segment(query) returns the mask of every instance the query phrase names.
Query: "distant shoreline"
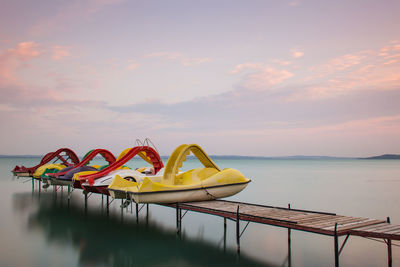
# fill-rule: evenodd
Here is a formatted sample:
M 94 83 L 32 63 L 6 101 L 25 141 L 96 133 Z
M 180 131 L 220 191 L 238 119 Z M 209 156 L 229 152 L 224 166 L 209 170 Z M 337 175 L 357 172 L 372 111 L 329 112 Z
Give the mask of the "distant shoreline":
M 373 160 L 400 160 L 400 154 L 384 154 L 384 155 L 368 157 L 344 157 L 322 156 L 306 156 L 302 155 L 290 156 L 278 156 L 274 157 L 264 156 L 251 156 L 229 155 L 210 155 L 211 158 L 216 159 L 228 159 L 232 160 L 249 159 L 285 160 L 340 160 L 346 159 Z M 0 158 L 41 158 L 45 155 L 0 155 Z M 165 159 L 170 156 L 160 156 Z M 194 156 L 188 156 L 188 158 L 194 158 Z M 82 156 L 79 157 L 82 158 Z

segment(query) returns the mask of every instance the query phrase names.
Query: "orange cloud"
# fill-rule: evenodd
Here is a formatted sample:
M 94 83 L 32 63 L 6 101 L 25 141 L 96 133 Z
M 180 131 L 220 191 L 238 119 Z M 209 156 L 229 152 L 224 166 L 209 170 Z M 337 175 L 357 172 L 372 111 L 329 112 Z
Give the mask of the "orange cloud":
M 304 52 L 302 52 L 296 49 L 293 49 L 290 51 L 293 58 L 299 58 L 303 56 L 304 54 Z

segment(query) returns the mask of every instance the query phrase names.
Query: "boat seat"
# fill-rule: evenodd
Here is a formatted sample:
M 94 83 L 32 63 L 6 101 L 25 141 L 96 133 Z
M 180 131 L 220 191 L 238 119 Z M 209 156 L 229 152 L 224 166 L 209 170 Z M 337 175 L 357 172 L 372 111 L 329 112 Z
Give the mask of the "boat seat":
M 215 174 L 218 173 L 218 170 L 214 168 L 197 168 L 177 175 L 175 179 L 175 185 L 187 185 L 201 183 L 201 181 L 206 179 Z

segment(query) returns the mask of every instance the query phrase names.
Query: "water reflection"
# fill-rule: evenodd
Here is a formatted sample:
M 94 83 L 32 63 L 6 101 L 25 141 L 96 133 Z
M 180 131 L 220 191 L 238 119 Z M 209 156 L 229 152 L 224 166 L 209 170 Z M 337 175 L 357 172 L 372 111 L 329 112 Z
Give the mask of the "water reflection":
M 30 213 L 25 226 L 29 233 L 38 233 L 44 236 L 48 246 L 59 247 L 61 258 L 66 245 L 77 251 L 79 265 L 84 266 L 130 266 L 134 265 L 159 266 L 270 266 L 241 254 L 239 259 L 234 250 L 228 250 L 224 251 L 219 247 L 201 240 L 190 239 L 183 237 L 179 239 L 174 231 L 166 229 L 152 221 L 136 224 L 134 216 L 126 216 L 122 219 L 120 215 L 113 214 L 108 215 L 102 210 L 90 210 L 84 211 L 82 201 L 72 200 L 68 205 L 66 199 L 56 198 L 52 192 L 42 192 L 39 199 L 39 194 L 21 193 L 14 194 L 13 199 L 14 209 L 23 214 Z

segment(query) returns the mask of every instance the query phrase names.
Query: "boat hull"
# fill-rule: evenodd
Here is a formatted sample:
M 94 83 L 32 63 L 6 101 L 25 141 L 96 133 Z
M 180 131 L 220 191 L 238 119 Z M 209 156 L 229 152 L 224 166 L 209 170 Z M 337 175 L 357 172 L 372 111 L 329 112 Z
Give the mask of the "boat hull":
M 83 184 L 82 186 L 84 190 L 84 191 L 94 193 L 108 195 L 110 195 L 109 191 L 107 189 L 108 186 L 91 186 Z
M 72 180 L 64 180 L 55 178 L 51 178 L 50 180 L 50 184 L 52 185 L 63 186 L 72 186 L 73 184 Z
M 168 203 L 187 202 L 200 201 L 211 200 L 228 197 L 238 193 L 244 189 L 247 186 L 248 182 L 243 183 L 231 184 L 213 186 L 215 187 L 199 188 L 195 188 L 180 190 L 170 190 L 151 192 L 141 192 L 137 193 L 128 191 L 129 197 L 137 203 Z M 109 189 L 111 196 L 112 194 L 122 196 L 122 191 L 117 190 Z
M 111 197 L 115 199 L 127 199 L 127 192 L 118 190 L 108 190 Z
M 19 177 L 33 177 L 31 176 L 33 175 L 28 172 L 13 172 L 13 175 Z

